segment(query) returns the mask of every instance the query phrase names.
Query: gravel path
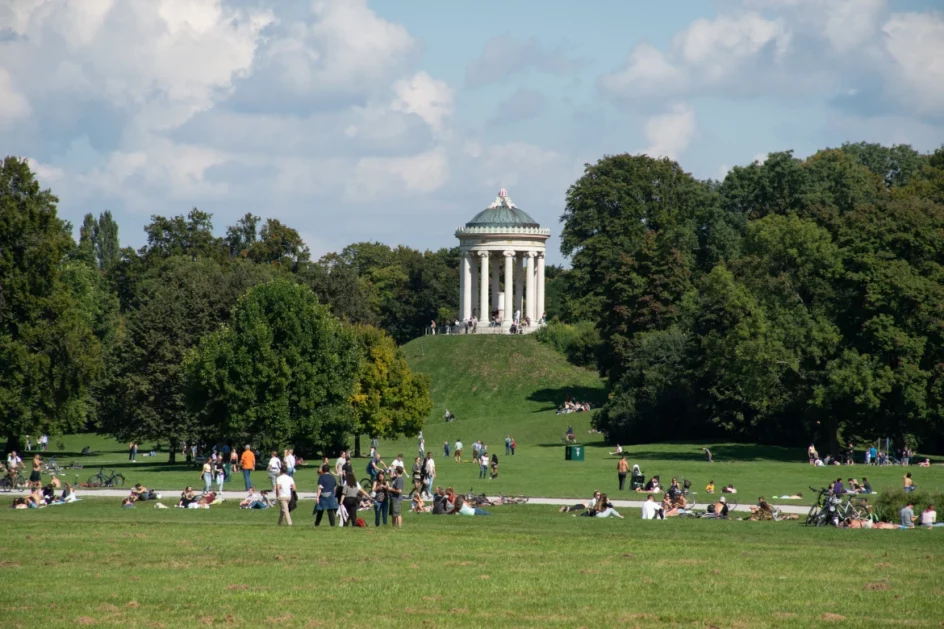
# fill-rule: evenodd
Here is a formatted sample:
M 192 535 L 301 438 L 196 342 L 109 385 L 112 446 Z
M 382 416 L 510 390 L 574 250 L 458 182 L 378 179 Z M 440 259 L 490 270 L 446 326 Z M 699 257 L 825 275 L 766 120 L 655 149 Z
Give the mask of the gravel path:
M 81 497 L 111 497 L 120 498 L 129 495 L 129 489 L 78 489 L 77 494 Z M 549 498 L 531 497 L 527 504 L 548 505 L 571 505 L 586 500 L 585 498 Z M 796 505 L 779 505 L 774 506 L 787 514 L 807 515 L 810 506 Z M 623 500 L 611 498 L 611 502 L 618 508 L 641 508 L 644 502 L 640 500 Z M 223 496 L 225 498 L 241 500 L 248 492 L 240 491 L 224 491 Z M 180 495 L 178 490 L 156 490 L 164 496 L 163 500 L 175 499 Z M 315 492 L 298 492 L 299 500 L 314 500 Z M 735 510 L 739 512 L 748 512 L 750 507 L 746 504 L 740 504 Z M 695 508 L 704 508 L 705 504 L 699 500 Z M 497 502 L 499 497 L 494 495 L 491 499 Z

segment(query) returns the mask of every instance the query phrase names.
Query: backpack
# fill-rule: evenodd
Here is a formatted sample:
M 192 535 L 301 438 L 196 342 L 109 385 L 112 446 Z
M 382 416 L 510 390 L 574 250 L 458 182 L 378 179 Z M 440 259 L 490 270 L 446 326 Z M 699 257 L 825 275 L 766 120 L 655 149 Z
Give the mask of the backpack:
M 361 518 L 357 518 L 355 522 L 355 526 L 359 528 L 365 528 L 367 525 L 365 521 Z

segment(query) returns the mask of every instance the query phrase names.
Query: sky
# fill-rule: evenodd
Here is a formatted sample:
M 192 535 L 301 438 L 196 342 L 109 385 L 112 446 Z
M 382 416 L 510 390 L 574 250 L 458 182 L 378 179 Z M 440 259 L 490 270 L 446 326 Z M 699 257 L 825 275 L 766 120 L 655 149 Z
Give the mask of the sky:
M 122 245 L 141 246 L 149 216 L 186 214 L 193 206 L 211 213 L 218 234 L 247 212 L 280 220 L 299 231 L 316 258 L 357 241 L 377 241 L 433 250 L 457 244 L 453 231 L 493 201 L 500 188 L 551 233 L 548 262 L 563 263 L 558 240 L 567 189 L 585 168 L 605 155 L 629 152 L 671 157 L 698 178 L 722 178 L 730 167 L 764 159 L 769 151 L 793 150 L 798 157 L 848 141 L 905 143 L 927 152 L 944 144 L 944 4 L 930 0 L 680 0 L 669 2 L 611 0 L 479 0 L 470 3 L 423 0 L 0 0 L 0 152 L 28 158 L 41 182 L 60 197 L 60 214 L 78 227 L 85 213 L 111 210 L 119 224 Z

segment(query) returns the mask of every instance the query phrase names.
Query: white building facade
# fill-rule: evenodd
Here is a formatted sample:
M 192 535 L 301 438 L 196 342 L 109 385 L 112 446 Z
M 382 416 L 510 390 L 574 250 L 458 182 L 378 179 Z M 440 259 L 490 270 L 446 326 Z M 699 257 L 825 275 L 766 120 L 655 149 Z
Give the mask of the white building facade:
M 516 329 L 525 333 L 535 331 L 544 322 L 545 270 L 545 246 L 551 230 L 539 226 L 527 213 L 516 207 L 509 197 L 506 190 L 502 189 L 492 204 L 454 233 L 460 242 L 460 304 L 459 317 L 464 323 L 474 316 L 478 320 L 477 332 L 507 332 L 515 325 Z

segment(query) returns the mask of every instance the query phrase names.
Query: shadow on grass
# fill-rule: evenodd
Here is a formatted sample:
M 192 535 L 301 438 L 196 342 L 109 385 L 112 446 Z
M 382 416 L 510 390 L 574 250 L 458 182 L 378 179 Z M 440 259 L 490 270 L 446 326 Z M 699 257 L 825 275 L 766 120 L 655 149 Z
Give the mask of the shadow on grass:
M 555 410 L 569 398 L 581 402 L 589 402 L 595 407 L 601 406 L 606 400 L 606 391 L 601 388 L 574 385 L 564 387 L 539 389 L 531 393 L 527 399 L 536 402 L 548 403 L 554 405 L 545 409 L 541 409 L 533 412 L 542 412 L 546 410 Z
M 623 445 L 631 459 L 648 460 L 670 460 L 706 462 L 702 447 L 709 447 L 714 463 L 754 461 L 805 462 L 805 452 L 800 448 L 793 448 L 753 444 L 715 444 L 708 442 L 669 442 L 655 444 Z M 613 448 L 610 444 L 593 443 L 588 446 L 595 448 Z

